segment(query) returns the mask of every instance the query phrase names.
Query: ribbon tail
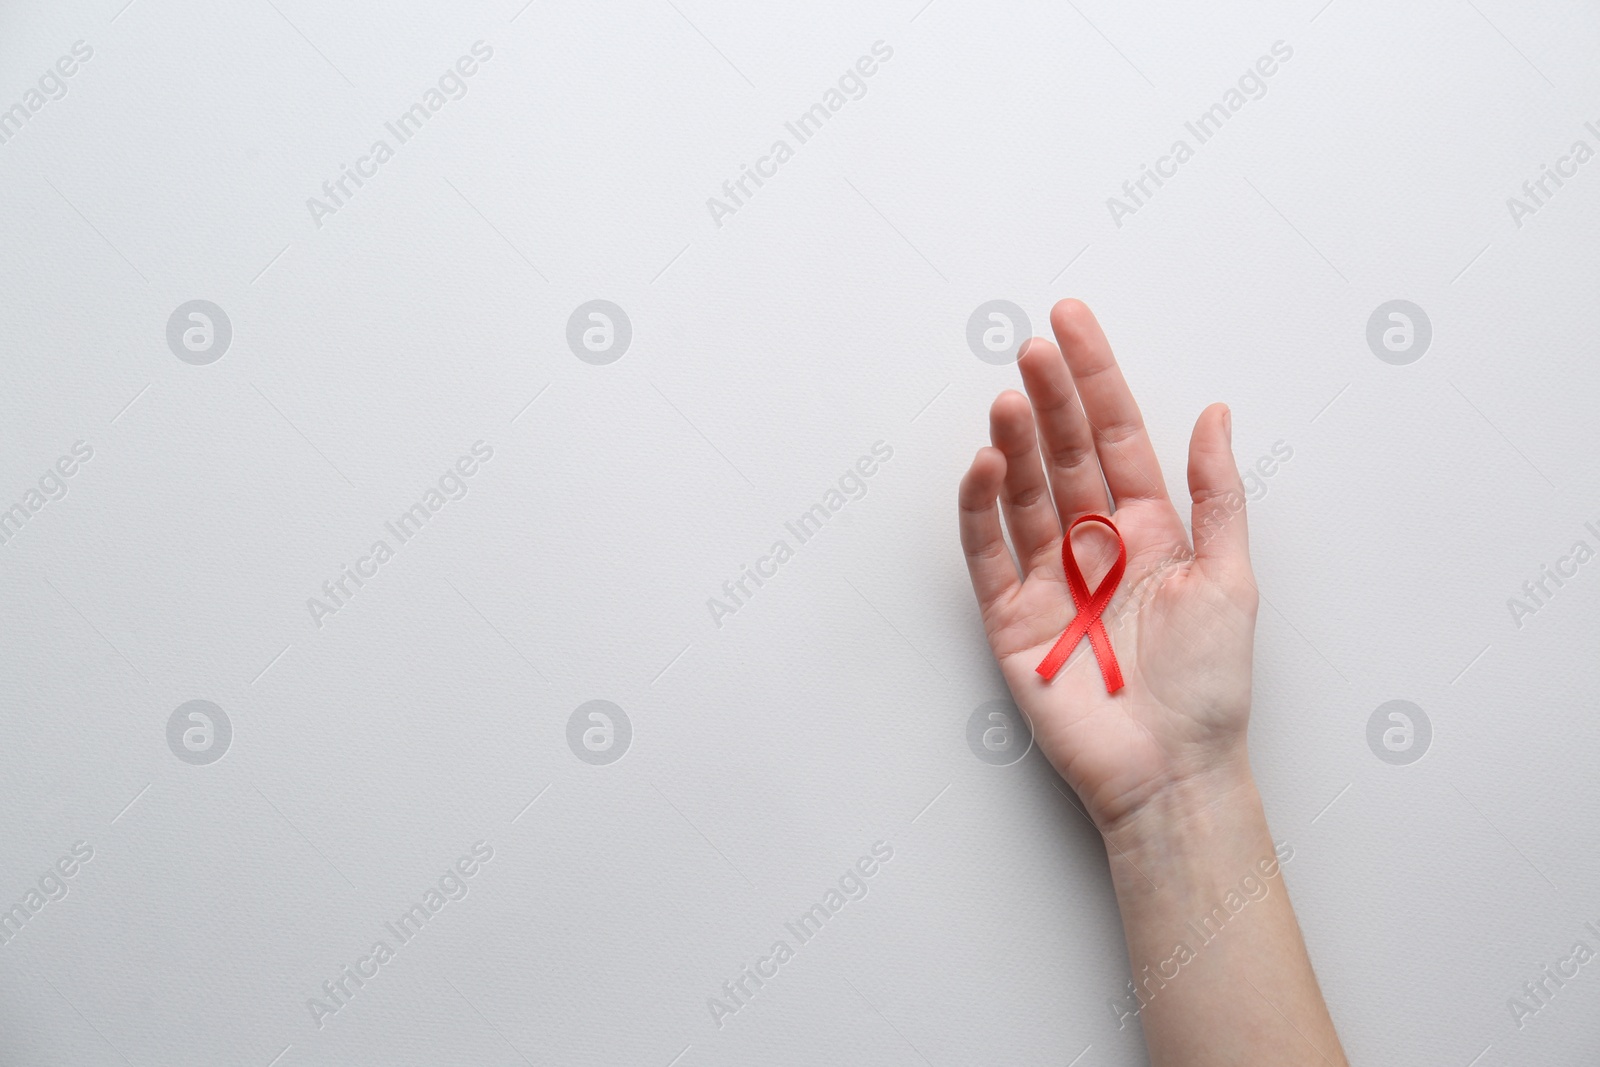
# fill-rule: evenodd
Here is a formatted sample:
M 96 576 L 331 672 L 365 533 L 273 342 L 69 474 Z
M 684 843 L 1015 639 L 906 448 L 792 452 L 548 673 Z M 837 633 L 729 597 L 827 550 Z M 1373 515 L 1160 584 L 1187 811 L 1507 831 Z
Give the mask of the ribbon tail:
M 1048 681 L 1053 679 L 1089 628 L 1084 622 L 1085 617 L 1081 612 L 1071 622 L 1036 668 L 1036 672 Z
M 1111 647 L 1108 635 L 1101 620 L 1097 618 L 1095 622 L 1088 630 L 1088 636 L 1108 693 L 1114 693 L 1124 687 L 1124 682 L 1117 659 Z

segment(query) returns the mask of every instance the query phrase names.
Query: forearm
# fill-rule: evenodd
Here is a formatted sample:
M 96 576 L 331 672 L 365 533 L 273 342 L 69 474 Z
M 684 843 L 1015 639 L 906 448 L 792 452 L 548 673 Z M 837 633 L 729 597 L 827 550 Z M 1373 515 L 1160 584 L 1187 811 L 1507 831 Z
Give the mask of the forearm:
M 1142 1023 L 1152 1067 L 1347 1065 L 1314 975 L 1287 892 L 1255 784 L 1242 757 L 1239 766 L 1203 783 L 1191 782 L 1163 793 L 1106 834 L 1108 856 L 1123 921 L 1135 989 L 1125 1003 Z

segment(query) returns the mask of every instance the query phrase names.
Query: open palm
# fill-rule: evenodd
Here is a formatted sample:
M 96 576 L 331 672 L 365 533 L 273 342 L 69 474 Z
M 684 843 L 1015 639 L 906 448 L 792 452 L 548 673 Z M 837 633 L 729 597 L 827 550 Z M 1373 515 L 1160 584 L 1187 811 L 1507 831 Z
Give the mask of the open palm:
M 991 446 L 980 449 L 960 485 L 961 542 L 992 651 L 1045 756 L 1080 796 L 1099 827 L 1110 829 L 1168 787 L 1244 760 L 1257 589 L 1250 571 L 1242 482 L 1232 459 L 1230 413 L 1218 403 L 1203 411 L 1192 434 L 1188 466 L 1194 545 L 1166 492 L 1160 467 L 1139 412 L 1097 320 L 1082 302 L 1064 299 L 1050 313 L 1058 346 L 1036 338 L 1026 344 L 1018 361 L 1027 395 L 1007 390 L 991 406 Z M 1062 555 L 1063 531 L 1084 514 L 1111 515 L 1127 547 L 1127 571 L 1103 617 L 1126 687 L 1111 695 L 1085 639 L 1051 682 L 1034 671 L 1076 612 L 1065 578 Z M 1104 527 L 1088 522 L 1073 537 L 1074 554 L 1092 591 L 1116 557 L 1115 538 Z M 1002 533 L 1002 511 L 1016 562 Z

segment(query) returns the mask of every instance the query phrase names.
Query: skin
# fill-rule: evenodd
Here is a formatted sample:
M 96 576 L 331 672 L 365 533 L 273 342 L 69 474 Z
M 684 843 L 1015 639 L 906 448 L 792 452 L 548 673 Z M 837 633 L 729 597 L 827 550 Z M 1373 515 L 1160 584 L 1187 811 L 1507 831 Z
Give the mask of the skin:
M 1153 1067 L 1346 1065 L 1277 865 L 1246 749 L 1258 591 L 1251 571 L 1243 486 L 1231 452 L 1231 413 L 1219 403 L 1202 411 L 1189 443 L 1192 542 L 1168 494 L 1143 420 L 1098 322 L 1084 303 L 1064 299 L 1050 313 L 1056 344 L 1035 337 L 1025 345 L 1018 362 L 1027 395 L 1008 389 L 990 411 L 991 446 L 980 448 L 960 485 L 960 537 L 991 650 L 1044 755 L 1078 795 L 1105 840 L 1141 1008 L 1139 1014 Z M 1126 685 L 1111 695 L 1085 640 L 1051 683 L 1034 671 L 1075 613 L 1061 559 L 1063 529 L 1085 513 L 1111 516 L 1127 546 L 1127 571 L 1103 618 Z M 1073 552 L 1092 591 L 1115 558 L 1115 538 L 1091 522 L 1073 536 Z M 1244 905 L 1222 910 L 1215 935 L 1192 926 L 1228 900 Z M 1246 877 L 1265 894 L 1236 892 Z M 1192 951 L 1181 963 L 1173 958 L 1180 941 Z

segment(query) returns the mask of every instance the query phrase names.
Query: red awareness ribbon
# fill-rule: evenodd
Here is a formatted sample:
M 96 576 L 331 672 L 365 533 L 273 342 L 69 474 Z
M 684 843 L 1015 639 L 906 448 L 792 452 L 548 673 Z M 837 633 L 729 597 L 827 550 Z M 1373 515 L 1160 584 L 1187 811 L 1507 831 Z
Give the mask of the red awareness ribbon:
M 1065 575 L 1077 614 L 1035 670 L 1048 681 L 1052 680 L 1079 642 L 1087 635 L 1109 693 L 1117 692 L 1125 684 L 1101 617 L 1123 576 L 1126 565 L 1126 549 L 1120 533 L 1109 518 L 1099 515 L 1085 515 L 1073 522 L 1063 536 L 1062 553 Z M 1117 559 L 1091 595 L 1073 553 L 1071 535 L 1074 529 L 1086 522 L 1094 522 L 1106 526 L 1117 539 L 1118 551 Z

